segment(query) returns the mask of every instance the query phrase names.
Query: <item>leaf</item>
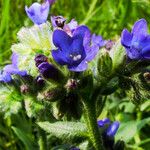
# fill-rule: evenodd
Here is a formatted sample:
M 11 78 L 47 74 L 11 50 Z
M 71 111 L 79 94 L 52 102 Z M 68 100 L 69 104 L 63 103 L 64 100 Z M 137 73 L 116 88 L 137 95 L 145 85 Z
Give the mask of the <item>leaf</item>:
M 64 140 L 65 139 L 73 139 L 77 137 L 83 137 L 87 136 L 87 130 L 85 124 L 78 122 L 61 122 L 61 121 L 53 123 L 50 123 L 46 121 L 47 122 L 38 122 L 37 124 L 44 130 L 49 133 L 50 133 L 55 136 Z
M 54 150 L 70 150 L 71 146 L 69 145 L 65 145 L 67 144 L 63 145 L 59 145 L 51 149 Z
M 12 127 L 12 128 L 14 132 L 17 136 L 23 143 L 25 146 L 27 150 L 34 150 L 35 148 L 33 147 L 35 147 L 33 143 L 31 138 L 28 136 L 27 135 L 25 132 L 18 128 L 14 127 Z
M 129 121 L 121 124 L 121 126 L 120 126 L 118 131 L 115 137 L 117 141 L 118 140 L 121 139 L 126 142 L 128 142 L 134 137 L 137 132 L 141 130 L 141 128 L 143 128 L 146 124 L 150 122 L 150 117 L 139 121 Z

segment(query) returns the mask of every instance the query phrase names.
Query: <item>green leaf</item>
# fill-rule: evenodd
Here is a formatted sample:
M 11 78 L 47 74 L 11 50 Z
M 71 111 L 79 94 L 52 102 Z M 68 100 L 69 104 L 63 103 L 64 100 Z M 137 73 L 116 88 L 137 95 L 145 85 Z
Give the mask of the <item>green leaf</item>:
M 51 149 L 54 150 L 70 150 L 71 146 L 72 145 L 68 145 L 67 144 L 63 145 L 59 145 Z
M 121 123 L 121 126 L 120 126 L 118 131 L 115 137 L 117 141 L 118 140 L 121 139 L 126 142 L 128 142 L 134 137 L 137 132 L 141 130 L 141 128 L 143 128 L 146 124 L 150 122 L 150 117 L 139 121 L 130 121 L 123 123 Z
M 55 136 L 64 140 L 65 139 L 73 139 L 77 137 L 83 137 L 87 136 L 87 130 L 85 124 L 78 122 L 63 122 L 59 121 L 54 123 L 50 123 L 46 121 L 47 122 L 38 122 L 37 124 L 44 130 L 49 133 L 50 133 Z
M 25 146 L 27 150 L 34 150 L 35 148 L 34 144 L 33 144 L 32 140 L 25 132 L 18 128 L 14 127 L 12 127 L 12 128 L 14 132 L 17 136 L 23 143 Z

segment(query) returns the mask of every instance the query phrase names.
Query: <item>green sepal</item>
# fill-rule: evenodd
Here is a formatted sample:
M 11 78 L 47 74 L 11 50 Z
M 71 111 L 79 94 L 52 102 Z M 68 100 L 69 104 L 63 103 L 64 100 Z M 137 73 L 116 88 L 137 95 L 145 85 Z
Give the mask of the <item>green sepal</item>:
M 93 90 L 93 76 L 91 72 L 92 71 L 87 71 L 83 73 L 80 78 L 81 78 L 80 81 L 79 89 L 80 95 L 80 97 L 81 95 L 83 99 L 89 100 L 92 92 Z
M 114 73 L 119 70 L 122 70 L 122 67 L 124 67 L 126 60 L 126 53 L 125 48 L 121 45 L 120 38 L 113 47 L 110 52 L 110 55 L 112 59 L 112 69 L 113 73 Z
M 112 60 L 108 52 L 107 51 L 103 51 L 101 54 L 99 59 L 98 60 L 98 66 L 97 64 L 99 75 L 105 77 L 106 77 L 110 76 L 112 69 Z

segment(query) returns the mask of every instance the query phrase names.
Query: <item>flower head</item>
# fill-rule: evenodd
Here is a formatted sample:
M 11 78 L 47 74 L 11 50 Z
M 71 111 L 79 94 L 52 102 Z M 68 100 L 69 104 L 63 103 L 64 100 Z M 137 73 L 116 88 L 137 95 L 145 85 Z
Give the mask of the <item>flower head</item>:
M 27 72 L 25 70 L 21 71 L 18 69 L 18 54 L 17 53 L 13 53 L 12 56 L 11 60 L 12 58 L 12 64 L 6 65 L 3 70 L 4 72 L 10 75 L 17 74 L 15 75 L 26 76 L 27 74 Z
M 132 59 L 136 60 L 141 59 L 150 59 L 150 35 L 148 35 L 147 30 L 148 30 L 147 27 L 147 23 L 145 19 L 141 19 L 136 22 L 135 23 L 132 29 L 131 33 L 126 29 L 125 29 L 122 31 L 121 40 L 122 45 L 126 48 L 126 51 L 129 58 Z
M 58 64 L 63 65 L 67 65 L 70 71 L 80 72 L 86 70 L 88 66 L 87 62 L 88 62 L 94 59 L 100 47 L 100 45 L 99 41 L 95 40 L 91 40 L 91 35 L 90 30 L 85 26 L 83 25 L 78 27 L 72 32 L 72 36 L 68 35 L 68 33 L 62 30 L 55 30 L 53 36 L 53 41 L 54 45 L 59 49 L 52 51 L 52 55 L 54 59 Z M 91 43 L 92 41 L 92 45 Z
M 33 22 L 34 23 L 38 25 L 39 25 L 46 22 L 48 16 L 50 4 L 51 3 L 47 0 L 48 1 L 44 1 L 46 2 L 42 4 L 37 3 L 33 3 L 29 8 L 26 6 L 25 5 L 25 10 L 28 16 Z

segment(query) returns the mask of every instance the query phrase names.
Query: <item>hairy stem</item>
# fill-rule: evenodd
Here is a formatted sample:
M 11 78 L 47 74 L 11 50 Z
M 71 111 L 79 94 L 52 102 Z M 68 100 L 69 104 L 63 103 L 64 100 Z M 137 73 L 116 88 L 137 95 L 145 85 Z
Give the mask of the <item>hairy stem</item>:
M 88 128 L 89 134 L 89 136 L 92 142 L 95 149 L 96 150 L 104 150 L 103 145 L 102 136 L 101 138 L 99 130 L 98 128 L 96 115 L 96 111 L 95 107 L 88 102 L 86 101 L 83 102 L 84 106 L 85 112 L 86 123 Z

